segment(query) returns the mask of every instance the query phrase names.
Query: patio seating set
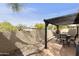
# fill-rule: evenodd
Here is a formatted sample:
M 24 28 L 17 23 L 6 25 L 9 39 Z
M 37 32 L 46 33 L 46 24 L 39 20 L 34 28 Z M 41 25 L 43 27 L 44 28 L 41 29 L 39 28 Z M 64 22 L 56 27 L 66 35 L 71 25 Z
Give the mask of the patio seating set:
M 49 24 L 55 25 L 57 27 L 57 31 L 59 30 L 59 25 L 66 25 L 77 24 L 75 25 L 79 24 L 79 12 L 77 13 L 75 13 L 68 15 L 57 17 L 48 19 L 44 19 L 45 25 L 45 49 L 47 49 L 47 28 Z M 67 34 L 59 34 L 59 32 L 56 32 L 56 33 L 60 35 L 60 42 L 62 42 L 64 46 L 65 44 L 69 46 L 74 45 L 76 48 L 76 56 L 79 56 L 79 42 L 77 45 L 76 42 L 75 43 L 77 36 L 78 38 L 78 26 L 77 28 L 77 32 L 75 36 L 74 36 Z M 75 33 L 74 31 L 73 35 Z
M 75 48 L 76 44 L 75 39 L 76 41 L 75 37 L 74 37 L 70 35 L 64 34 L 60 34 L 60 43 L 62 43 L 64 47 L 64 45 L 66 45 L 71 46 L 72 44 Z

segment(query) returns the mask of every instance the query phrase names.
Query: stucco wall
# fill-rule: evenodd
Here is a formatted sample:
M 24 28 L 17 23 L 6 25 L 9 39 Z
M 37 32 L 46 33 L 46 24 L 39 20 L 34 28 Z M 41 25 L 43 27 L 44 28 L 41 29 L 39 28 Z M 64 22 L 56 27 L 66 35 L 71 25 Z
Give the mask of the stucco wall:
M 16 32 L 9 32 L 8 30 L 7 32 L 0 32 L 0 53 L 3 53 L 4 52 L 4 53 L 7 53 L 7 52 L 14 52 L 14 51 L 16 52 L 15 50 L 17 49 L 20 49 L 18 51 L 22 52 L 24 54 L 30 53 L 36 51 L 38 49 L 38 46 L 40 48 L 43 45 L 43 48 L 44 48 L 44 44 L 41 44 L 44 43 L 44 39 L 45 39 L 45 30 L 40 30 L 40 29 L 32 29 L 31 31 L 16 31 Z M 54 36 L 54 31 L 53 30 L 48 30 L 48 32 L 47 35 L 48 35 L 48 37 L 47 36 L 48 40 L 50 40 L 50 38 Z M 74 32 L 73 31 L 69 33 L 74 34 Z M 63 30 L 63 32 L 65 31 Z M 25 51 L 23 52 L 23 51 Z M 78 39 L 78 38 L 77 39 Z M 26 51 L 26 52 L 25 52 Z
M 23 31 L 9 32 L 10 31 L 4 32 L 0 32 L 0 51 L 1 53 L 5 52 L 3 53 L 10 52 L 11 52 L 17 49 L 20 49 L 22 53 L 22 50 L 21 49 L 28 46 L 29 45 L 34 45 L 38 43 L 40 44 L 45 42 L 44 41 L 45 36 L 44 38 L 45 34 L 44 32 L 46 32 L 44 30 L 34 29 L 31 31 Z M 52 36 L 52 34 L 51 30 L 48 30 L 48 38 Z M 39 47 L 34 47 L 37 48 Z

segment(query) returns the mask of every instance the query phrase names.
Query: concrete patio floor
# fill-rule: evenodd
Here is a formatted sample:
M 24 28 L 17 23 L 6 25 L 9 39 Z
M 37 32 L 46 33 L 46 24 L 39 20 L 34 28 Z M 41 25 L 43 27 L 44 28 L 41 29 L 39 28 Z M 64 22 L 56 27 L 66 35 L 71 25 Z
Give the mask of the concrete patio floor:
M 41 51 L 32 55 L 33 57 L 33 55 L 36 56 L 75 56 L 76 54 L 76 52 L 75 47 L 70 47 L 72 46 L 68 47 L 69 46 L 62 47 L 64 46 L 52 40 L 51 39 L 48 43 L 48 49 L 44 49 Z
M 69 47 L 67 46 L 63 47 L 62 45 L 55 43 L 51 44 L 53 43 L 48 43 L 48 49 L 44 49 L 44 53 L 47 53 L 48 55 L 55 56 L 75 56 L 76 52 L 75 48 L 73 47 Z

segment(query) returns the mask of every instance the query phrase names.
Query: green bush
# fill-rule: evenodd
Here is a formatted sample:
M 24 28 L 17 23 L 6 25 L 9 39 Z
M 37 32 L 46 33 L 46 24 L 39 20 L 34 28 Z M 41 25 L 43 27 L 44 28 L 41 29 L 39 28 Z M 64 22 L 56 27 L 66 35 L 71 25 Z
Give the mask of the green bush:
M 59 29 L 67 29 L 68 27 L 68 25 L 59 25 Z
M 41 23 L 37 23 L 39 24 L 35 24 L 35 28 L 40 29 L 44 29 L 45 28 L 45 24 Z M 47 27 L 49 30 L 54 29 L 55 26 L 51 25 L 47 25 L 49 26 Z
M 45 24 L 39 23 L 40 24 L 35 24 L 35 27 L 38 29 L 44 29 L 45 28 Z
M 0 31 L 13 31 L 17 30 L 15 26 L 14 26 L 8 22 L 1 22 L 0 25 Z

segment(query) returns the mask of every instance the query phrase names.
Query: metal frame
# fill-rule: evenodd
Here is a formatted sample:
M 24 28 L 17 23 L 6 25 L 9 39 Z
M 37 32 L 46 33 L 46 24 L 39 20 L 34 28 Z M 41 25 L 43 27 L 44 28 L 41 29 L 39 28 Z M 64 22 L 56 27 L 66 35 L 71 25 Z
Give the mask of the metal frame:
M 62 16 L 62 17 L 57 17 L 57 18 L 48 19 L 46 20 L 45 18 L 44 21 L 45 22 L 45 49 L 47 49 L 47 27 L 48 27 L 48 24 L 53 24 L 53 25 L 56 25 L 56 24 L 59 23 L 60 20 L 60 24 L 62 24 L 63 25 L 63 22 L 62 21 L 63 21 L 63 19 L 67 18 L 67 17 L 71 17 L 71 20 L 72 20 L 72 17 L 75 15 L 77 17 L 74 19 L 73 23 L 71 22 L 66 24 L 79 24 L 79 13 L 76 13 L 76 14 L 70 14 L 70 15 Z M 58 25 L 57 25 L 57 29 L 59 29 Z M 77 28 L 77 33 L 78 33 L 78 28 Z M 70 18 L 67 19 L 67 22 Z M 56 19 L 56 21 L 55 20 Z M 56 22 L 58 22 L 56 23 Z M 62 20 L 61 19 L 62 19 Z M 65 21 L 66 21 L 66 20 Z

